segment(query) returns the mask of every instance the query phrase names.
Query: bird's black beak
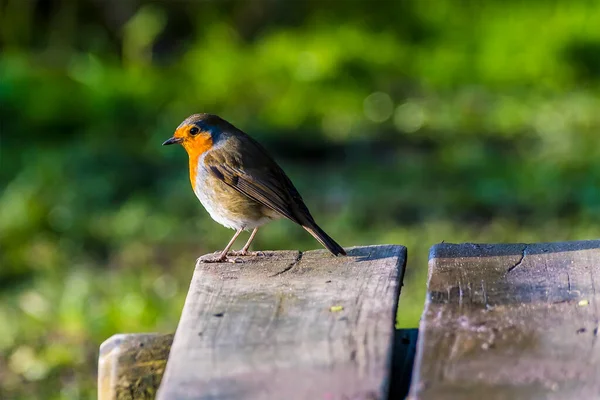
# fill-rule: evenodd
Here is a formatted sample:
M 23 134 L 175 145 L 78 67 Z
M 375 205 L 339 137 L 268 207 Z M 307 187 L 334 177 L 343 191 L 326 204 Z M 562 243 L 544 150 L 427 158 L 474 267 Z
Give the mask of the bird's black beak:
M 181 138 L 175 137 L 171 137 L 162 144 L 163 146 L 165 145 L 169 145 L 181 143 L 184 140 Z

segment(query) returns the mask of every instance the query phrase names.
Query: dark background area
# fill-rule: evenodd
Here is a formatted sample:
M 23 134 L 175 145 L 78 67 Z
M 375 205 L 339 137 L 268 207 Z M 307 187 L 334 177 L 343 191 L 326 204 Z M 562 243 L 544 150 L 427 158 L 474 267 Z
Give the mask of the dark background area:
M 433 1 L 165 1 L 117 0 L 60 1 L 0 0 L 0 399 L 95 399 L 97 348 L 102 341 L 117 332 L 171 332 L 176 326 L 197 256 L 224 248 L 232 232 L 213 222 L 192 194 L 187 174 L 187 157 L 183 149 L 159 146 L 185 117 L 196 112 L 215 112 L 262 142 L 286 170 L 322 227 L 344 246 L 392 243 L 409 247 L 409 262 L 398 315 L 398 328 L 417 327 L 424 299 L 428 248 L 436 242 L 525 242 L 600 238 L 600 3 L 591 1 Z M 288 221 L 277 221 L 260 230 L 254 249 L 318 249 L 313 238 Z

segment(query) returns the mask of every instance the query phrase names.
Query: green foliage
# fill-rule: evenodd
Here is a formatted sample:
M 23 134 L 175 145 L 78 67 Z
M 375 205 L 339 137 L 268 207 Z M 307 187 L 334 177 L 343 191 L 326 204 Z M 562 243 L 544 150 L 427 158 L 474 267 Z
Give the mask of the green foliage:
M 95 368 L 98 344 L 116 332 L 174 331 L 196 256 L 222 248 L 232 234 L 211 221 L 190 192 L 184 150 L 159 146 L 188 114 L 201 111 L 217 112 L 267 145 L 296 184 L 322 227 L 344 246 L 399 242 L 409 248 L 409 263 L 398 316 L 398 326 L 416 327 L 424 299 L 428 248 L 435 242 L 517 242 L 583 239 L 600 237 L 600 147 L 598 143 L 600 95 L 600 3 L 585 1 L 483 1 L 466 3 L 450 1 L 380 2 L 144 2 L 139 8 L 113 7 L 107 2 L 65 2 L 61 9 L 33 1 L 7 0 L 0 10 L 0 398 L 23 399 L 38 398 L 61 399 L 95 398 Z M 292 224 L 282 220 L 262 229 L 254 247 L 263 249 L 316 248 L 314 240 Z

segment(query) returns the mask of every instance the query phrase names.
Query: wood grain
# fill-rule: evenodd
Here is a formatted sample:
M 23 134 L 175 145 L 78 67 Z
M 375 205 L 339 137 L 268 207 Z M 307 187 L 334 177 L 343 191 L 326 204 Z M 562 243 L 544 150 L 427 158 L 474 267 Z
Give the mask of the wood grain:
M 153 400 L 163 375 L 174 334 L 152 334 L 121 334 L 115 335 L 105 341 L 100 347 L 98 370 L 98 400 Z
M 405 247 L 388 245 L 350 248 L 347 257 L 333 257 L 324 250 L 301 252 L 268 252 L 265 256 L 245 258 L 245 263 L 197 264 L 174 341 L 164 378 L 157 398 L 163 400 L 190 399 L 358 399 L 387 399 L 396 306 L 404 271 L 406 252 Z
M 581 241 L 568 243 L 495 245 L 461 244 L 438 244 L 431 249 L 429 269 L 428 296 L 419 334 L 419 341 L 411 395 L 412 399 L 587 399 L 600 398 L 600 351 L 597 341 L 600 301 L 596 288 L 600 288 L 600 241 Z

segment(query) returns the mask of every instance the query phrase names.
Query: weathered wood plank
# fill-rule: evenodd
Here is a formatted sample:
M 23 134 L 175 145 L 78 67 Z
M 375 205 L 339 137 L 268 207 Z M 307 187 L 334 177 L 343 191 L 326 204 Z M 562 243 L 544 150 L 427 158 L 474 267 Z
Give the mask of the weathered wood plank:
M 98 400 L 153 400 L 155 396 L 163 374 L 174 335 L 170 334 L 121 334 L 115 335 L 108 339 L 100 346 L 98 370 Z
M 242 264 L 197 264 L 158 397 L 162 400 L 191 399 L 386 399 L 388 390 L 396 306 L 404 270 L 406 250 L 403 246 L 370 246 L 350 249 L 347 257 L 336 258 L 321 250 L 302 253 L 295 251 L 267 253 L 265 257 L 250 257 Z
M 600 348 L 597 342 L 600 300 L 595 288 L 600 288 L 600 240 L 562 243 L 498 245 L 455 244 L 440 244 L 433 247 L 430 254 L 428 296 L 420 328 L 418 350 L 411 392 L 412 399 L 488 399 L 585 399 L 600 398 Z

